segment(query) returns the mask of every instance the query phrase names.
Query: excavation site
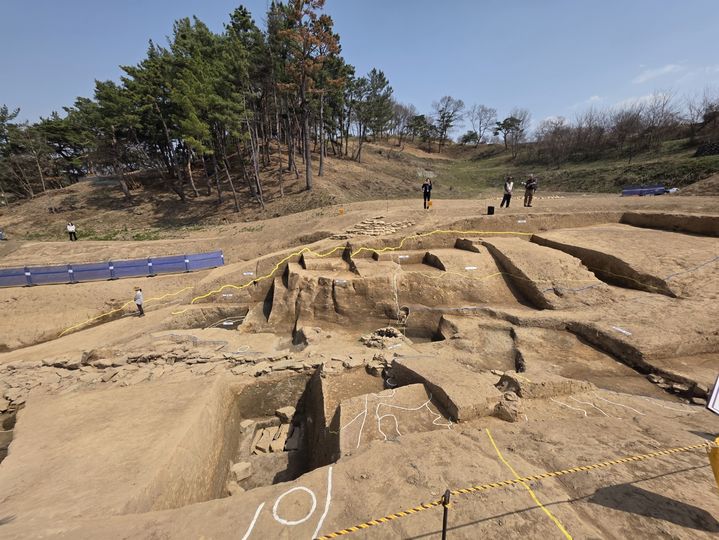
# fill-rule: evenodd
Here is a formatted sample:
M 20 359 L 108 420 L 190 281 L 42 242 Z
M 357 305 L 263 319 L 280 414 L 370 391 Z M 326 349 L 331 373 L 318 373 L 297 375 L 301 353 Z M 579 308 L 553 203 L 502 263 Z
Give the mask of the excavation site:
M 406 200 L 379 205 L 364 203 L 270 219 L 263 230 L 242 232 L 237 225 L 176 241 L 118 242 L 111 248 L 116 259 L 187 252 L 194 247 L 223 251 L 224 263 L 214 268 L 111 280 L 0 289 L 3 312 L 0 364 L 0 538 L 337 538 L 441 538 L 445 511 L 447 537 L 712 538 L 719 534 L 719 497 L 707 454 L 719 429 L 719 416 L 706 409 L 719 369 L 719 216 L 709 199 L 675 197 L 671 201 L 598 198 L 589 203 L 570 198 L 545 201 L 545 208 L 479 216 L 477 201 L 458 201 L 424 214 L 406 211 Z M 110 247 L 99 241 L 91 253 L 62 243 L 25 243 L 5 252 L 3 264 L 84 263 Z M 136 287 L 145 290 L 145 316 L 140 318 L 126 299 Z

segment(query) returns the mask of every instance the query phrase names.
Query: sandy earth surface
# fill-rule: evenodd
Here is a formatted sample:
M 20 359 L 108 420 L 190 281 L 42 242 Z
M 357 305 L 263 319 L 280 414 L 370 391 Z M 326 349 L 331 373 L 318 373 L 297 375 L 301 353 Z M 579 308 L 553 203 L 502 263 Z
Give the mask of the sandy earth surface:
M 619 198 L 562 196 L 538 198 L 533 209 L 515 208 L 487 217 L 485 208 L 496 200 L 436 201 L 431 211 L 422 211 L 418 200 L 357 203 L 262 221 L 188 232 L 183 239 L 136 242 L 8 242 L 0 246 L 0 266 L 85 261 L 223 249 L 227 265 L 211 271 L 108 282 L 0 289 L 0 420 L 0 538 L 313 538 L 437 499 L 446 491 L 675 447 L 706 444 L 719 434 L 719 418 L 703 408 L 719 371 L 719 220 L 719 201 L 710 197 Z M 449 515 L 450 537 L 711 538 L 719 532 L 719 495 L 704 448 L 463 495 L 455 493 Z M 442 511 L 436 507 L 350 534 L 362 538 L 439 538 Z M 131 300 L 134 285 L 145 290 L 147 317 L 135 317 Z M 628 211 L 642 214 L 642 226 L 629 224 Z

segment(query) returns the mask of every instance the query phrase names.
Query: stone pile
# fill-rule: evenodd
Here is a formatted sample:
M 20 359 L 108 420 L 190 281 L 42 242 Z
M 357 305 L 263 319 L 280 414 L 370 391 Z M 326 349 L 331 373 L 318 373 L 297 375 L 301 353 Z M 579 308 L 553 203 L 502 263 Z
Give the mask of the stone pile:
M 343 233 L 333 235 L 331 238 L 336 240 L 347 239 L 353 236 L 378 236 L 395 233 L 401 230 L 412 226 L 415 223 L 407 220 L 388 223 L 383 220 L 383 216 L 379 216 L 372 218 L 368 218 L 348 229 Z
M 393 327 L 384 327 L 386 328 L 381 328 L 367 335 L 361 336 L 360 341 L 370 348 L 387 349 L 395 348 L 402 344 L 411 344 L 411 341 L 404 336 L 401 331 Z

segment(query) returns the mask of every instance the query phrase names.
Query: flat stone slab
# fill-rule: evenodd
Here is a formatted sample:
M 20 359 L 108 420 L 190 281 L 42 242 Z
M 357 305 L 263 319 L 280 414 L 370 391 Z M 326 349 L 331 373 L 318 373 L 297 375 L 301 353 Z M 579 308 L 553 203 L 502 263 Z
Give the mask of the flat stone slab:
M 396 357 L 392 364 L 392 378 L 399 384 L 424 383 L 427 389 L 453 420 L 461 422 L 476 417 L 490 415 L 502 395 L 494 385 L 498 378 L 490 373 L 480 373 L 474 372 L 453 361 L 422 357 Z

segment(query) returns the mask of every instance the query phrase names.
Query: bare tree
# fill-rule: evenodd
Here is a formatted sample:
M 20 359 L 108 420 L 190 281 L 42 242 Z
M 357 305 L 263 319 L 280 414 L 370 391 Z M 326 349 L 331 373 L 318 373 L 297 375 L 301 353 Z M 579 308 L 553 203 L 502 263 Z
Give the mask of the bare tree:
M 412 105 L 406 105 L 395 101 L 393 103 L 392 132 L 398 137 L 398 141 L 397 145 L 401 147 L 404 139 L 410 131 L 410 125 L 412 120 L 417 114 L 416 108 Z
M 480 104 L 475 104 L 468 110 L 467 117 L 470 122 L 472 129 L 476 135 L 475 146 L 479 145 L 482 142 L 487 142 L 486 138 L 494 126 L 497 120 L 497 113 L 496 109 Z
M 461 99 L 456 99 L 450 96 L 444 96 L 439 101 L 432 104 L 434 111 L 435 124 L 438 130 L 439 148 L 440 153 L 447 139 L 448 134 L 456 124 L 463 117 L 464 103 Z
M 516 119 L 516 127 L 508 132 L 508 141 L 512 151 L 512 156 L 516 158 L 519 150 L 519 145 L 527 139 L 528 132 L 531 119 L 531 114 L 527 109 L 521 108 L 514 108 L 510 113 L 510 118 Z

